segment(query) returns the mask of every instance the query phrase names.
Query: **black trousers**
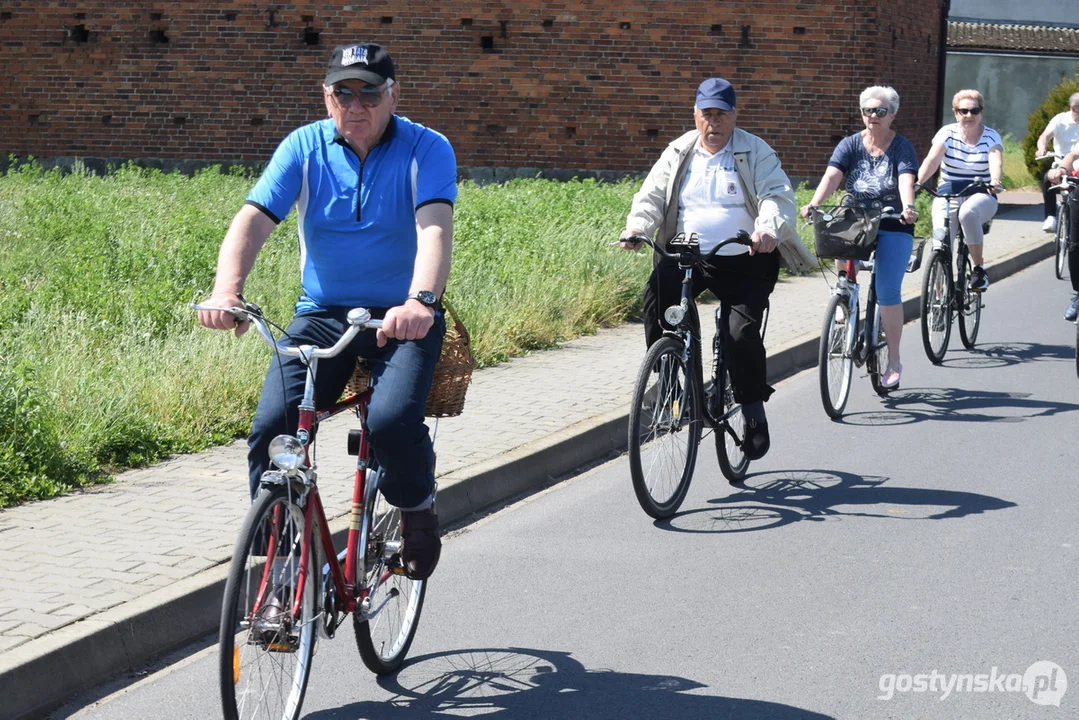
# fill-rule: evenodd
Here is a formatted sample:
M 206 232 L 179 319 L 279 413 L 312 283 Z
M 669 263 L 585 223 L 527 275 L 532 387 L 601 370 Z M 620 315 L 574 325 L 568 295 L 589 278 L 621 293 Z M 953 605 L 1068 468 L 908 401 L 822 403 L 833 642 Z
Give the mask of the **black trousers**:
M 728 356 L 731 379 L 736 400 L 742 404 L 768 400 L 774 390 L 767 382 L 766 354 L 760 332 L 760 320 L 778 278 L 780 254 L 773 252 L 753 255 L 715 256 L 704 266 L 694 267 L 691 292 L 694 299 L 707 288 L 721 301 L 731 306 L 728 328 L 732 343 Z M 684 272 L 674 260 L 662 259 L 655 267 L 644 290 L 643 307 L 646 341 L 649 347 L 661 337 L 664 329 L 670 329 L 662 319 L 664 310 L 679 303 Z M 690 321 L 699 338 L 700 322 L 695 306 L 691 306 Z
M 1055 216 L 1057 212 L 1057 195 L 1056 191 L 1049 191 L 1049 188 L 1054 184 L 1049 181 L 1048 170 L 1043 176 L 1041 185 L 1042 185 L 1044 213 L 1045 218 Z

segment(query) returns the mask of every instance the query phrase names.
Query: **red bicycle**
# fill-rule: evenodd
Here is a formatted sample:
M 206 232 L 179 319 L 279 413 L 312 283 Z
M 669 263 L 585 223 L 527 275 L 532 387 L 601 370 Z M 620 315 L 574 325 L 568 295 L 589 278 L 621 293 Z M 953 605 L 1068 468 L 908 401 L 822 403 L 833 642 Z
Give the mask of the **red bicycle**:
M 324 349 L 306 345 L 294 347 L 277 344 L 259 307 L 246 302 L 244 308 L 217 308 L 195 305 L 195 310 L 222 310 L 251 323 L 277 354 L 301 358 L 308 369 L 296 435 L 278 435 L 269 446 L 272 468 L 262 476 L 260 489 L 247 514 L 234 550 L 225 588 L 219 636 L 221 697 L 225 719 L 264 718 L 295 720 L 300 714 L 317 637 L 331 638 L 349 613 L 353 615 L 358 649 L 365 665 L 376 674 L 391 673 L 401 665 L 414 639 L 425 595 L 425 581 L 408 578 L 401 557 L 400 518 L 398 509 L 387 503 L 378 490 L 383 474 L 373 461 L 366 420 L 372 388 L 348 396 L 320 411 L 314 407 L 314 384 L 318 359 L 337 356 L 362 330 L 381 327 L 365 308 L 348 312 L 349 328 L 332 347 Z M 357 459 L 350 525 L 345 550 L 336 552 L 317 487 L 313 445 L 318 423 L 346 410 L 354 410 L 362 427 L 349 433 L 349 450 Z

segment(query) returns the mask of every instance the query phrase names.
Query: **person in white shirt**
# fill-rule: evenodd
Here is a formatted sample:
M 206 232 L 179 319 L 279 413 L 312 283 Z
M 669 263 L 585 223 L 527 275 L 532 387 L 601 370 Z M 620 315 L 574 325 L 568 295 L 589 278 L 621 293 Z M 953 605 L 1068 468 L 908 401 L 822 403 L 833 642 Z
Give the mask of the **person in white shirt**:
M 678 233 L 698 233 L 702 253 L 743 230 L 751 234 L 753 246 L 727 245 L 710 260 L 706 271 L 693 274 L 693 297 L 708 289 L 731 308 L 728 328 L 733 342 L 730 365 L 731 383 L 746 420 L 745 456 L 757 460 L 769 450 L 770 441 L 764 403 L 774 391 L 767 381 L 766 356 L 759 324 L 778 277 L 781 256 L 794 269 L 804 269 L 814 262 L 796 236 L 794 192 L 777 156 L 764 141 L 738 128 L 735 91 L 728 81 L 712 77 L 699 85 L 693 110 L 696 129 L 684 134 L 666 148 L 633 200 L 621 246 L 635 251 L 641 243 L 625 240 L 634 236 L 654 237 L 664 246 Z M 678 302 L 683 273 L 674 262 L 656 255 L 653 272 L 644 290 L 644 322 L 648 346 L 663 336 L 662 314 L 665 308 Z M 693 309 L 690 320 L 699 328 L 699 319 Z
M 1037 156 L 1047 155 L 1048 141 L 1053 139 L 1053 150 L 1057 160 L 1043 178 L 1042 186 L 1045 218 L 1042 230 L 1053 234 L 1056 230 L 1057 194 L 1048 190 L 1053 183 L 1048 176 L 1053 169 L 1061 165 L 1061 159 L 1072 150 L 1079 149 L 1079 92 L 1071 95 L 1069 99 L 1070 109 L 1053 117 L 1037 140 Z
M 961 199 L 961 203 L 952 202 L 951 230 L 953 237 L 959 224 L 973 264 L 969 285 L 972 290 L 983 292 L 988 288 L 989 280 L 983 268 L 983 226 L 993 218 L 998 206 L 996 195 L 1002 189 L 1001 182 L 1003 164 L 1002 143 L 999 133 L 983 124 L 984 99 L 980 92 L 968 89 L 957 92 L 953 98 L 952 105 L 957 122 L 942 127 L 933 138 L 931 148 L 919 169 L 917 183 L 922 186 L 940 167 L 941 173 L 938 190 L 950 194 L 960 192 L 978 179 L 985 185 L 985 191 Z M 942 231 L 948 203 L 938 197 L 932 204 L 934 231 Z

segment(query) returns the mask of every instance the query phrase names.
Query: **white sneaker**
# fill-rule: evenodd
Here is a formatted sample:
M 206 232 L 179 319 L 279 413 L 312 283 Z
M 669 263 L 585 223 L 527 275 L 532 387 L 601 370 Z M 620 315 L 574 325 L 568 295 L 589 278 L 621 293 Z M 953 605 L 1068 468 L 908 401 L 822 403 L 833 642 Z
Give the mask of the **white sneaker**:
M 1044 220 L 1042 227 L 1043 231 L 1047 233 L 1055 233 L 1057 224 L 1056 216 L 1049 216 Z

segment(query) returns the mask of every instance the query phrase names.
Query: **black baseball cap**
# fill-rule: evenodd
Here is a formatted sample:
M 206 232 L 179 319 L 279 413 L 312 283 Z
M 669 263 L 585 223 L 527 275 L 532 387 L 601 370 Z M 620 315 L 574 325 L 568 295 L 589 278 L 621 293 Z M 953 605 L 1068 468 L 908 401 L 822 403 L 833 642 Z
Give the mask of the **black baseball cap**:
M 383 85 L 388 79 L 394 79 L 394 65 L 388 53 L 381 45 L 373 43 L 359 43 L 357 44 L 338 46 L 332 53 L 324 84 L 329 86 L 346 79 L 358 79 L 375 86 Z

